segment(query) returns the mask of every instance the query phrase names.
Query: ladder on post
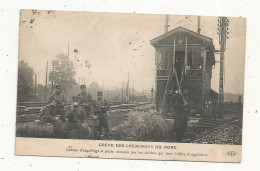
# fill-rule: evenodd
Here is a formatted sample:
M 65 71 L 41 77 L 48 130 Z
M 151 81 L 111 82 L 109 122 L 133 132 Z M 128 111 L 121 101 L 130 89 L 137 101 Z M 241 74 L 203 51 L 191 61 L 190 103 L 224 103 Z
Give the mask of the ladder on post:
M 165 114 L 165 107 L 166 95 L 168 94 L 169 88 L 169 83 L 175 74 L 176 83 L 177 85 L 178 93 L 181 95 L 184 105 L 187 105 L 188 103 L 183 94 L 181 88 L 181 86 L 184 80 L 184 70 L 182 71 L 181 80 L 180 82 L 179 82 L 176 69 L 174 66 L 173 69 L 171 67 L 169 74 L 166 86 L 164 95 L 162 105 L 162 114 Z
M 173 68 L 172 70 L 173 67 L 170 68 L 172 69 L 170 69 L 168 77 L 166 86 L 163 99 L 162 105 L 162 109 L 161 113 L 164 114 L 165 114 L 165 105 L 166 95 L 168 92 L 169 86 L 169 82 L 170 82 L 172 78 L 174 73 L 173 72 Z
M 187 105 L 188 103 L 183 95 L 181 88 L 181 84 L 180 84 L 178 79 L 176 75 L 176 80 L 179 94 L 181 95 L 184 105 Z M 177 72 L 175 67 L 174 70 L 177 76 Z M 183 80 L 183 72 L 182 74 L 181 83 Z

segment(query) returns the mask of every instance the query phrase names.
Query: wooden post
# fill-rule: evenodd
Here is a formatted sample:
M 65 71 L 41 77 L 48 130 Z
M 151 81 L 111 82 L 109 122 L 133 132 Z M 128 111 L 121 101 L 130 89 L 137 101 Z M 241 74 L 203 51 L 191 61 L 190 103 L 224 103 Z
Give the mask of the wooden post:
M 159 50 L 159 49 L 157 46 L 155 49 L 155 59 L 156 63 L 155 61 L 156 68 L 155 77 L 155 106 L 157 111 L 159 111 L 159 105 L 157 104 L 159 104 L 157 100 L 158 100 L 158 99 L 157 95 L 158 97 L 157 91 L 158 87 L 157 89 L 158 83 L 156 82 L 158 82 L 157 78 L 158 66 Z
M 48 62 L 47 60 L 46 71 L 45 84 L 45 90 L 44 101 L 47 102 L 47 87 L 48 73 Z
M 122 101 L 124 101 L 124 82 L 123 80 L 122 93 Z
M 170 50 L 169 52 L 167 48 L 166 54 L 165 57 L 167 54 L 168 66 L 167 64 L 167 69 L 171 69 L 171 62 L 170 64 L 171 59 L 169 58 L 171 58 L 170 54 Z
M 69 57 L 69 41 L 68 43 L 68 59 Z
M 206 69 L 206 64 L 207 52 L 207 48 L 205 44 L 203 51 L 203 79 L 204 79 L 206 71 L 207 67 Z
M 51 96 L 53 94 L 53 90 L 54 82 L 53 77 L 52 79 L 51 92 Z M 52 61 L 52 70 L 54 73 L 54 61 Z
M 200 25 L 200 16 L 198 16 L 198 27 L 197 32 L 199 35 L 201 30 Z
M 204 111 L 205 99 L 205 78 L 206 68 L 207 70 L 206 65 L 207 51 L 207 47 L 204 43 L 203 56 L 203 70 L 202 85 L 202 104 L 203 102 L 202 107 L 202 112 Z
M 175 69 L 174 71 L 175 66 L 176 54 L 176 44 L 175 37 L 174 35 L 174 40 L 173 51 L 173 55 L 172 68 L 171 67 L 172 72 L 172 76 L 174 76 L 175 74 Z M 171 71 L 170 70 L 170 72 L 171 72 Z M 176 75 L 176 76 L 177 76 L 178 75 Z M 174 85 L 173 86 L 174 88 Z
M 153 103 L 153 97 L 154 89 L 152 85 L 151 94 L 151 103 Z
M 173 75 L 174 73 L 174 69 L 173 68 L 175 68 L 175 55 L 176 47 L 175 38 L 174 36 L 174 40 L 173 53 L 173 64 L 172 62 Z
M 165 33 L 169 32 L 168 31 L 169 26 L 170 27 L 168 23 L 169 23 L 169 15 L 166 15 L 166 19 L 164 27 L 165 29 Z
M 133 80 L 133 93 L 132 97 L 133 95 L 133 101 L 134 99 L 134 90 L 135 92 L 134 87 L 134 78 Z
M 37 99 L 37 74 L 35 72 L 35 100 L 34 100 L 36 103 Z
M 184 67 L 184 75 L 186 75 L 187 59 L 187 52 L 188 54 L 187 45 L 187 35 L 186 37 L 185 50 L 185 54 Z

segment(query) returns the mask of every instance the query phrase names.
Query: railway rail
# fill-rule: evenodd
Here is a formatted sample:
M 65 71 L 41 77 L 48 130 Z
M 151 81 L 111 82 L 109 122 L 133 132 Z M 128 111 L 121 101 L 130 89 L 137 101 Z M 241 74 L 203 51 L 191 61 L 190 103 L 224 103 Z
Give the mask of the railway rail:
M 238 135 L 240 133 L 238 128 L 242 127 L 241 126 L 239 121 L 236 121 L 242 116 L 236 111 L 229 111 L 225 110 L 225 118 L 221 119 L 209 118 L 193 117 L 192 116 L 188 122 L 188 126 L 185 137 L 183 141 L 184 143 L 197 142 L 209 143 L 213 142 L 214 135 L 211 132 L 215 130 L 225 130 L 221 132 L 227 132 L 226 127 L 232 128 L 232 131 L 237 130 Z M 110 107 L 111 114 L 109 121 L 111 128 L 115 127 L 120 124 L 129 119 L 128 113 L 132 111 L 136 111 L 149 112 L 152 106 L 152 103 L 148 102 L 129 103 L 119 102 L 114 102 Z M 40 116 L 40 111 L 43 106 L 38 105 L 34 106 L 30 104 L 27 106 L 18 106 L 17 113 L 17 120 L 18 126 L 32 122 L 39 120 Z M 174 137 L 170 137 L 175 134 L 171 132 L 173 126 L 174 118 L 164 118 L 169 128 L 169 139 L 161 140 L 162 141 L 169 142 L 167 141 L 173 142 L 175 141 Z M 224 140 L 215 139 L 214 138 L 214 142 L 219 142 L 220 144 Z M 113 137 L 112 130 L 111 134 L 111 138 L 116 140 L 116 137 Z M 241 140 L 237 140 L 236 143 L 239 144 Z M 225 135 L 221 135 L 218 137 L 222 137 Z
M 34 103 L 20 103 L 21 106 L 18 106 L 17 109 L 17 118 L 16 122 L 18 123 L 31 122 L 39 119 L 40 117 L 41 109 L 47 104 L 45 103 L 36 103 L 34 107 L 33 104 Z M 150 102 L 146 102 L 130 103 L 116 102 L 112 102 L 110 107 L 110 111 L 121 109 L 132 109 L 139 106 L 151 104 Z M 65 104 L 68 105 L 70 104 Z M 28 106 L 25 106 L 26 105 Z

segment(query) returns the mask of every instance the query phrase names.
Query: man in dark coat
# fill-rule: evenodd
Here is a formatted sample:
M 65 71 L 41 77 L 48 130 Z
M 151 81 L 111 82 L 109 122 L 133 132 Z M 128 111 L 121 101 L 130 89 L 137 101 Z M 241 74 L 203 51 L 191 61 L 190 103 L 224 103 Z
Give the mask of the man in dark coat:
M 50 97 L 47 105 L 41 110 L 40 119 L 40 123 L 42 124 L 49 123 L 53 125 L 54 127 L 54 137 L 59 137 L 60 131 L 61 128 L 63 123 L 65 120 L 64 113 L 64 109 L 65 101 L 63 96 L 61 93 L 61 89 L 60 85 L 56 85 L 55 88 L 55 94 Z
M 98 91 L 97 94 L 97 99 L 95 107 L 95 113 L 98 117 L 99 125 L 98 129 L 99 133 L 99 135 L 102 135 L 103 131 L 103 128 L 105 131 L 105 137 L 108 138 L 109 138 L 109 132 L 108 113 L 109 107 L 110 109 L 108 102 L 105 100 L 103 100 L 103 95 L 102 91 Z
M 85 111 L 79 104 L 79 98 L 77 97 L 73 97 L 73 104 L 69 106 L 67 106 L 65 110 L 66 112 L 66 121 L 63 126 L 62 125 L 61 132 L 62 138 L 81 139 L 93 139 L 93 134 L 91 128 L 88 126 L 87 121 L 87 116 Z
M 64 122 L 65 122 L 65 118 L 64 111 L 65 100 L 63 94 L 61 92 L 61 87 L 60 85 L 56 85 L 55 88 L 55 94 L 54 94 L 50 97 L 48 102 L 51 106 L 51 111 L 52 115 L 56 115 L 59 116 L 61 121 Z
M 176 133 L 176 140 L 177 142 L 181 142 L 184 136 L 188 125 L 188 121 L 189 115 L 187 108 L 187 104 L 184 103 L 182 95 L 178 93 L 176 96 L 176 101 L 174 105 L 174 130 Z
M 47 105 L 41 110 L 40 119 L 40 123 L 42 124 L 49 123 L 53 125 L 54 131 L 53 129 L 54 137 L 58 138 L 59 136 L 60 138 L 60 130 L 63 124 L 63 123 L 59 118 L 59 117 L 54 115 L 51 111 L 52 110 L 52 106 L 51 105 Z
M 94 115 L 93 99 L 91 95 L 91 94 L 86 92 L 86 85 L 82 85 L 80 86 L 81 92 L 78 96 L 79 96 L 79 103 L 83 108 L 85 111 L 87 115 L 87 117 L 93 117 Z

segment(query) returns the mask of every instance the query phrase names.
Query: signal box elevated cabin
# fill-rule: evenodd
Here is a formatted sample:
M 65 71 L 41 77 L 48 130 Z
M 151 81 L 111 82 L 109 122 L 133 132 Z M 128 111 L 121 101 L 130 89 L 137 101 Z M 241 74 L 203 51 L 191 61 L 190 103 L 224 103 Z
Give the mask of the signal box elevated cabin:
M 187 100 L 192 113 L 198 113 L 202 114 L 211 113 L 217 105 L 218 95 L 216 92 L 211 89 L 212 68 L 215 64 L 214 50 L 215 50 L 212 39 L 208 37 L 189 30 L 182 27 L 179 27 L 175 29 L 151 40 L 150 43 L 155 49 L 156 79 L 156 109 L 165 113 L 173 113 L 174 94 L 178 89 L 178 85 L 188 91 Z

